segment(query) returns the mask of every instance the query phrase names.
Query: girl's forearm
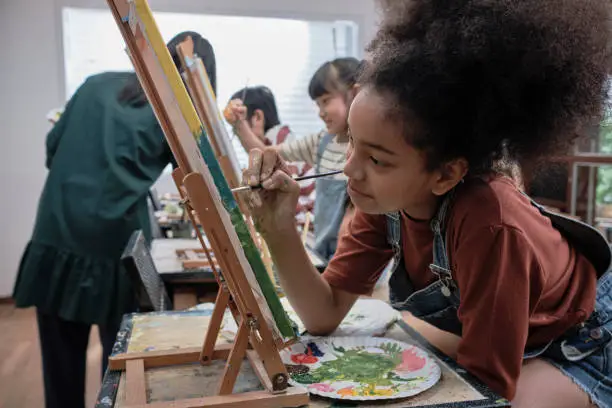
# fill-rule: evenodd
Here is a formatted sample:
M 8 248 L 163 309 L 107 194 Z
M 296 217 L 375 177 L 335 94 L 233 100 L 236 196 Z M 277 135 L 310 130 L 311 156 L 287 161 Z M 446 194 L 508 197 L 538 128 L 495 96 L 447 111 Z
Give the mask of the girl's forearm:
M 333 331 L 344 317 L 348 310 L 336 301 L 334 291 L 312 264 L 296 230 L 282 234 L 271 235 L 266 240 L 274 262 L 277 268 L 281 285 L 291 304 L 302 320 L 306 328 L 311 334 L 318 335 L 327 334 Z

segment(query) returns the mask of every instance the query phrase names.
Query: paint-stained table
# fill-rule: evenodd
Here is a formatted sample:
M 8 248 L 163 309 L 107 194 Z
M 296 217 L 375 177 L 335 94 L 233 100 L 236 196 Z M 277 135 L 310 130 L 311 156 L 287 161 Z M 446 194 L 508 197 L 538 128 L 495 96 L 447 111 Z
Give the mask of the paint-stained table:
M 353 404 L 348 401 L 333 401 L 312 396 L 310 406 L 315 408 L 348 407 L 354 406 L 365 407 L 380 407 L 381 405 L 393 407 L 418 407 L 437 408 L 470 407 L 509 407 L 509 402 L 494 393 L 450 359 L 431 346 L 417 333 L 402 321 L 392 326 L 384 336 L 405 342 L 415 344 L 427 350 L 439 364 L 442 370 L 441 380 L 431 389 L 415 397 L 386 404 Z M 211 310 L 134 314 L 125 316 L 114 347 L 113 354 L 125 352 L 140 352 L 201 346 L 210 317 Z M 214 394 L 223 369 L 224 362 L 218 361 L 209 366 L 194 364 L 150 369 L 146 371 L 147 397 L 149 402 L 168 401 L 185 398 L 196 398 Z M 120 408 L 125 406 L 125 374 L 120 371 L 106 371 L 97 401 L 96 408 Z M 261 384 L 245 359 L 234 392 L 252 391 L 262 389 Z M 226 341 L 221 335 L 218 340 L 221 344 Z

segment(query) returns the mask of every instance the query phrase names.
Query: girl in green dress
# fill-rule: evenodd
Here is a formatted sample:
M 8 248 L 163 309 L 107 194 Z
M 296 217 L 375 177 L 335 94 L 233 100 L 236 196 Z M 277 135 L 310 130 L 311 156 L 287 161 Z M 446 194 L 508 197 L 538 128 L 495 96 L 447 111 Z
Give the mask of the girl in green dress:
M 22 258 L 14 290 L 14 297 L 17 307 L 36 307 L 42 355 L 46 407 L 84 407 L 84 388 L 87 346 L 91 325 L 98 324 L 103 350 L 103 373 L 123 314 L 134 310 L 134 297 L 129 280 L 120 263 L 120 257 L 132 232 L 141 228 L 149 241 L 151 236 L 146 194 L 167 165 L 174 161 L 168 144 L 135 74 L 130 72 L 109 72 L 89 77 L 69 101 L 62 116 L 49 133 L 46 142 L 46 166 L 49 171 L 39 204 L 34 230 Z M 185 32 L 178 35 L 167 44 L 176 66 L 180 67 L 176 46 L 190 35 L 194 41 L 195 51 L 203 60 L 214 88 L 215 84 L 215 58 L 211 45 L 197 33 Z

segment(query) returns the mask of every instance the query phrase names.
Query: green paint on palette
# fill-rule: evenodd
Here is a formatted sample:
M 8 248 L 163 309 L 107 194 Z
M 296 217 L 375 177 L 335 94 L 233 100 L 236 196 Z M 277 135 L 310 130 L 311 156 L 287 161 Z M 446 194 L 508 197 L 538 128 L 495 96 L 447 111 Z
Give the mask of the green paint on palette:
M 284 337 L 294 337 L 298 335 L 297 330 L 297 325 L 292 322 L 287 315 L 283 307 L 277 294 L 275 286 L 269 276 L 258 249 L 251 236 L 247 225 L 221 169 L 219 163 L 214 154 L 206 133 L 202 127 L 201 134 L 197 136 L 201 153 L 221 197 L 223 206 L 229 214 L 231 220 L 241 244 L 246 257 L 260 286 L 263 295 L 270 309 L 279 331 Z
M 329 388 L 327 392 L 333 391 L 340 396 L 392 396 L 401 392 L 403 388 L 411 388 L 425 381 L 425 377 L 414 377 L 404 378 L 397 373 L 401 370 L 415 371 L 423 368 L 426 362 L 424 358 L 418 356 L 410 349 L 404 350 L 398 345 L 394 343 L 384 343 L 377 347 L 382 352 L 371 352 L 362 346 L 346 349 L 342 347 L 336 347 L 332 345 L 335 359 L 323 361 L 316 367 L 311 369 L 307 366 L 292 366 L 288 371 L 293 379 L 297 382 L 304 385 L 314 384 L 315 388 L 323 386 Z M 316 355 L 312 349 L 312 354 L 298 354 L 291 356 L 294 361 L 306 358 L 316 361 Z M 350 382 L 359 384 L 339 389 L 333 389 L 330 384 Z
M 371 353 L 359 348 L 346 350 L 341 347 L 335 348 L 336 359 L 325 361 L 317 368 L 307 374 L 303 374 L 296 380 L 305 383 L 318 383 L 328 381 L 352 381 L 373 386 L 389 386 L 393 385 L 393 381 L 403 381 L 390 373 L 402 362 L 402 348 L 395 344 L 384 344 L 379 347 L 385 353 Z

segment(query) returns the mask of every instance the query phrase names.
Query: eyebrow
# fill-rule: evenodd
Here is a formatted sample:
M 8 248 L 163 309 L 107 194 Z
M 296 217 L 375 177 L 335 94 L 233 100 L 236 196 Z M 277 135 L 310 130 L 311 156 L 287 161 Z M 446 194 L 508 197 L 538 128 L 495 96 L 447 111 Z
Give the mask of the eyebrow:
M 365 145 L 371 148 L 385 153 L 389 155 L 395 156 L 397 154 L 391 150 L 386 148 L 383 146 L 379 144 L 366 142 L 361 142 Z M 348 135 L 351 139 L 352 137 L 352 133 L 350 127 L 347 129 Z
M 371 148 L 385 153 L 391 155 L 395 156 L 396 154 L 397 153 L 390 150 L 379 144 L 371 143 L 367 142 L 363 142 L 363 144 Z

